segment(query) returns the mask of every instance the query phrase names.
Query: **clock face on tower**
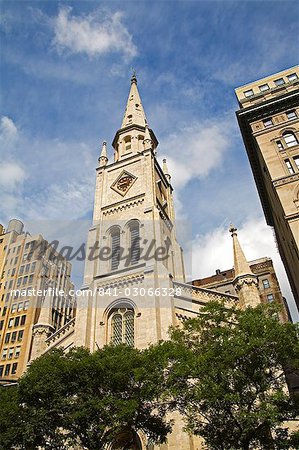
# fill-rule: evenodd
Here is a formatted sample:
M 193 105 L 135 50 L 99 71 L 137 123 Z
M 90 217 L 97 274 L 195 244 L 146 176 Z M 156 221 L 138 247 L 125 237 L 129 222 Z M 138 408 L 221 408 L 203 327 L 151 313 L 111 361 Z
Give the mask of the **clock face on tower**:
M 137 178 L 133 175 L 126 171 L 123 171 L 117 178 L 111 186 L 111 189 L 115 190 L 118 193 L 123 196 L 127 193 Z

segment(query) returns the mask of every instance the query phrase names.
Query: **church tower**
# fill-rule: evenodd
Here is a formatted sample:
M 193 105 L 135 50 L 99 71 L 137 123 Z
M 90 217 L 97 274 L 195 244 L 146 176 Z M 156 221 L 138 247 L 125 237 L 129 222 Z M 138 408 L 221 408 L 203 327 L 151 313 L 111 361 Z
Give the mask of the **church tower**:
M 121 127 L 116 133 L 112 144 L 114 151 L 113 161 L 109 161 L 107 156 L 106 141 L 103 144 L 96 173 L 96 183 L 93 222 L 88 234 L 87 253 L 82 297 L 78 303 L 75 331 L 75 345 L 88 347 L 92 351 L 111 342 L 118 343 L 122 342 L 144 348 L 158 340 L 167 338 L 169 326 L 175 323 L 173 291 L 173 281 L 185 282 L 182 251 L 177 241 L 174 221 L 173 192 L 170 175 L 165 160 L 161 168 L 156 158 L 158 142 L 154 132 L 149 128 L 137 86 L 135 73 L 131 79 L 130 91 Z

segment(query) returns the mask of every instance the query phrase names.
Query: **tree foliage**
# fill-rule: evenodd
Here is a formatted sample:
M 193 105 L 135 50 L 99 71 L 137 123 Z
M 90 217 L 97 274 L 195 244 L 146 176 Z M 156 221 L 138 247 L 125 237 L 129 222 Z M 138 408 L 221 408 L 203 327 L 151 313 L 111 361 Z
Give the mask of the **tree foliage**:
M 294 419 L 299 412 L 297 402 L 289 396 L 285 382 L 284 369 L 291 361 L 294 368 L 299 368 L 298 326 L 290 323 L 281 323 L 278 318 L 278 310 L 276 305 L 260 305 L 255 308 L 249 308 L 242 310 L 235 306 L 229 307 L 217 302 L 211 302 L 201 310 L 197 318 L 186 321 L 181 329 L 172 329 L 172 343 L 173 347 L 168 372 L 168 387 L 173 399 L 172 407 L 180 410 L 186 420 L 188 430 L 205 438 L 209 448 L 217 450 L 291 448 L 291 438 L 287 431 L 278 427 L 282 422 Z
M 165 437 L 171 428 L 165 417 L 165 408 L 160 399 L 162 394 L 160 390 L 162 373 L 158 366 L 152 364 L 151 350 L 141 351 L 123 345 L 118 346 L 108 346 L 92 354 L 84 348 L 77 348 L 64 355 L 63 350 L 53 350 L 32 363 L 27 373 L 20 379 L 18 387 L 14 392 L 14 398 L 7 404 L 10 388 L 4 389 L 0 407 L 6 409 L 12 408 L 12 412 L 0 433 L 0 448 L 7 450 L 9 448 L 34 449 L 40 446 L 46 449 L 61 450 L 76 445 L 92 450 L 102 448 L 124 430 L 142 430 L 151 442 L 160 443 L 165 441 Z M 15 432 L 13 441 L 10 435 L 14 428 L 14 421 L 18 424 L 17 428 L 22 432 Z
M 228 307 L 221 303 L 211 302 L 201 309 L 197 318 L 186 321 L 181 328 L 172 328 L 169 341 L 159 343 L 141 351 L 124 345 L 106 347 L 93 353 L 83 348 L 74 348 L 68 353 L 58 350 L 50 351 L 32 363 L 27 372 L 19 381 L 18 385 L 7 388 L 0 387 L 0 450 L 14 449 L 33 450 L 40 448 L 47 450 L 61 450 L 77 447 L 93 450 L 103 448 L 125 432 L 142 431 L 152 443 L 164 443 L 173 423 L 166 419 L 168 411 L 179 410 L 186 420 L 186 429 L 191 433 L 202 436 L 210 450 L 299 449 L 299 435 L 288 431 L 287 423 L 299 414 L 298 401 L 290 397 L 286 388 L 284 373 L 284 367 L 299 369 L 298 325 L 279 323 L 277 306 L 273 305 L 260 306 L 243 310 L 235 306 Z

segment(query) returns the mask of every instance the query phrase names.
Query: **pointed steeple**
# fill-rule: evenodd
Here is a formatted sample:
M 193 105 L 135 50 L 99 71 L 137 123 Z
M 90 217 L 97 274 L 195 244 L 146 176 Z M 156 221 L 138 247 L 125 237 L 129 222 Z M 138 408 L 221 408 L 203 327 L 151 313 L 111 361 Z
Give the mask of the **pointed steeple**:
M 134 71 L 131 81 L 131 85 L 124 116 L 122 121 L 121 128 L 117 131 L 112 144 L 115 151 L 114 154 L 114 160 L 118 161 L 124 158 L 130 157 L 134 154 L 144 152 L 142 151 L 150 150 L 154 152 L 158 145 L 158 142 L 152 130 L 149 129 L 137 86 L 137 79 Z
M 253 274 L 249 265 L 247 261 L 244 253 L 239 242 L 237 234 L 237 228 L 236 228 L 231 224 L 229 230 L 233 239 L 233 247 L 234 261 L 235 277 L 242 275 L 248 274 L 253 275 Z
M 260 297 L 258 287 L 258 279 L 253 273 L 247 261 L 238 239 L 237 234 L 237 230 L 232 224 L 229 230 L 232 236 L 233 240 L 234 266 L 235 273 L 235 277 L 233 281 L 234 286 L 239 296 L 239 302 L 241 307 L 244 308 L 248 306 L 255 307 L 260 303 Z
M 163 171 L 165 175 L 168 180 L 169 182 L 171 178 L 171 176 L 168 169 L 166 159 L 163 159 Z
M 101 153 L 98 159 L 100 166 L 104 166 L 106 165 L 108 161 L 107 152 L 107 143 L 105 140 L 102 145 L 102 148 Z
M 131 125 L 138 125 L 144 127 L 147 123 L 146 117 L 144 111 L 139 93 L 137 86 L 137 82 L 136 73 L 134 72 L 131 79 L 131 86 L 123 119 L 121 129 Z

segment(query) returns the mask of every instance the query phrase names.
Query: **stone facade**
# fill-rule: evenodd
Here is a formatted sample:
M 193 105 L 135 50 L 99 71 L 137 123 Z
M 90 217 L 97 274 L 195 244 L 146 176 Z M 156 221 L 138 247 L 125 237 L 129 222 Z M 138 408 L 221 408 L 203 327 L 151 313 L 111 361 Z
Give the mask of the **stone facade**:
M 297 66 L 235 89 L 240 108 L 237 112 L 237 117 L 265 215 L 268 225 L 273 226 L 279 251 L 287 273 L 294 297 L 299 308 L 299 88 L 299 66 Z

